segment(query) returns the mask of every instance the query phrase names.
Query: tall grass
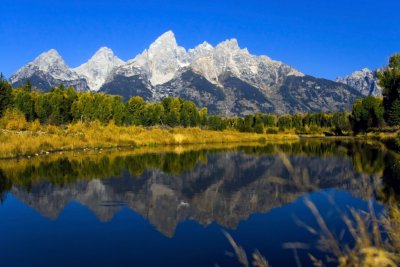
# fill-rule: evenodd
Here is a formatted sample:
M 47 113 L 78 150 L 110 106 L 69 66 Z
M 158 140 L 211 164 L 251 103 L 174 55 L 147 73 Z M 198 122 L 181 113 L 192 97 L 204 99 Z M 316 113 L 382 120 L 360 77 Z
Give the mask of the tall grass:
M 312 213 L 317 222 L 319 229 L 315 229 L 308 226 L 306 227 L 311 233 L 319 236 L 318 249 L 328 254 L 329 260 L 339 267 L 396 267 L 400 266 L 400 209 L 397 203 L 393 203 L 388 206 L 386 214 L 378 218 L 375 214 L 371 204 L 369 212 L 351 210 L 351 217 L 343 215 L 342 218 L 354 242 L 354 246 L 349 246 L 347 243 L 343 244 L 341 240 L 328 228 L 327 224 L 312 201 L 306 200 L 305 203 Z M 245 250 L 235 242 L 229 234 L 225 233 L 225 235 L 232 247 L 239 263 L 243 266 L 266 267 L 270 266 L 265 258 L 256 249 L 252 254 L 253 263 L 250 264 Z M 321 267 L 325 266 L 322 260 L 310 254 L 309 255 L 310 259 L 315 267 Z M 297 256 L 295 243 L 284 244 L 284 248 L 294 248 L 297 265 L 301 267 L 301 263 Z
M 251 142 L 264 142 L 270 140 L 295 140 L 299 138 L 293 134 L 267 134 L 241 133 L 233 130 L 217 131 L 205 130 L 198 128 L 174 128 L 170 129 L 155 127 L 146 129 L 140 126 L 117 126 L 112 122 L 107 125 L 104 125 L 97 121 L 90 123 L 85 123 L 79 122 L 65 126 L 60 127 L 49 125 L 43 126 L 37 121 L 31 123 L 24 121 L 24 119 L 13 117 L 9 118 L 5 116 L 0 121 L 0 158 L 8 158 L 60 151 L 100 148 L 130 147 L 130 148 L 146 146 L 197 144 L 228 143 Z
M 350 245 L 344 242 L 329 229 L 328 225 L 317 208 L 314 203 L 307 199 L 305 200 L 305 204 L 313 215 L 318 225 L 318 229 L 313 228 L 302 222 L 299 223 L 312 234 L 317 235 L 319 240 L 317 248 L 330 256 L 329 260 L 334 262 L 338 267 L 393 267 L 400 266 L 400 208 L 398 203 L 395 198 L 389 197 L 386 206 L 386 213 L 380 216 L 376 215 L 371 201 L 369 201 L 369 212 L 350 209 L 350 215 L 346 215 L 343 211 L 338 210 L 346 227 L 345 231 L 349 232 L 353 242 L 348 242 L 355 245 Z M 253 266 L 256 267 L 261 266 L 265 267 L 270 266 L 267 261 L 257 250 L 253 252 L 252 256 L 253 260 L 252 265 L 249 262 L 245 250 L 235 242 L 233 238 L 228 234 L 224 233 L 232 247 L 239 263 L 245 267 Z M 301 181 L 304 175 L 300 170 L 296 170 L 292 165 L 290 161 L 284 153 L 279 153 L 282 163 L 290 174 L 292 179 Z M 301 267 L 301 263 L 297 255 L 298 244 L 303 248 L 309 247 L 299 243 L 285 243 L 283 247 L 293 249 L 297 265 Z M 315 267 L 321 267 L 325 266 L 322 260 L 310 254 L 309 255 L 310 259 Z

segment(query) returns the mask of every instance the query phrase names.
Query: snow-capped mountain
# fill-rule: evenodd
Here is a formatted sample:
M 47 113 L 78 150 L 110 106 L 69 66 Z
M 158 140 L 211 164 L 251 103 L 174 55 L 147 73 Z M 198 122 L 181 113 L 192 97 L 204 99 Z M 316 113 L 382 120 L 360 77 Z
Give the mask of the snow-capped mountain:
M 10 80 L 13 86 L 17 87 L 21 86 L 29 79 L 32 85 L 44 90 L 49 90 L 53 87 L 62 84 L 69 86 L 73 86 L 76 90 L 81 91 L 87 90 L 88 88 L 86 80 L 68 67 L 60 55 L 54 48 L 41 54 L 33 61 L 24 66 L 13 75 L 11 76 Z
M 304 76 L 304 74 L 281 62 L 271 60 L 271 59 L 265 56 L 255 56 L 250 54 L 246 48 L 241 50 L 236 39 L 230 39 L 219 44 L 214 48 L 208 44 L 204 43 L 194 49 L 189 51 L 191 56 L 192 61 L 191 65 L 194 70 L 200 73 L 209 80 L 213 82 L 214 81 L 218 83 L 218 77 L 228 72 L 236 77 L 245 80 L 250 83 L 255 84 L 277 82 L 278 77 L 275 75 L 281 67 L 286 75 Z
M 205 42 L 187 51 L 178 45 L 173 33 L 169 31 L 162 35 L 142 53 L 126 63 L 117 67 L 113 70 L 100 90 L 110 93 L 121 94 L 126 99 L 133 95 L 140 95 L 147 100 L 157 101 L 168 96 L 180 97 L 194 101 L 199 106 L 208 108 L 210 113 L 222 114 L 227 116 L 238 115 L 244 115 L 256 112 L 274 112 L 278 113 L 346 110 L 351 106 L 355 98 L 361 96 L 357 91 L 343 84 L 307 76 L 287 64 L 273 60 L 266 56 L 258 56 L 250 54 L 248 50 L 240 48 L 236 39 L 232 39 L 224 41 L 214 47 Z
M 168 31 L 155 40 L 150 46 L 150 47 L 137 56 L 128 63 L 138 68 L 144 70 L 149 80 L 153 86 L 162 84 L 172 79 L 177 71 L 181 68 L 189 65 L 189 58 L 185 48 L 178 46 L 173 31 Z
M 345 84 L 354 88 L 359 91 L 362 95 L 367 96 L 382 96 L 382 88 L 378 85 L 378 81 L 377 74 L 378 70 L 372 71 L 367 68 L 361 69 L 363 70 L 353 72 L 353 73 L 343 78 L 339 77 L 335 81 Z
M 135 95 L 142 96 L 145 100 L 158 101 L 165 97 L 180 97 L 194 101 L 199 107 L 207 107 L 210 113 L 229 115 L 244 115 L 256 112 L 284 113 L 326 111 L 335 111 L 349 109 L 356 98 L 362 96 L 359 92 L 346 84 L 320 79 L 305 75 L 294 68 L 282 62 L 276 61 L 266 56 L 251 55 L 246 48 L 240 48 L 236 39 L 227 40 L 213 46 L 206 42 L 188 50 L 178 45 L 173 32 L 168 31 L 155 40 L 146 50 L 126 62 L 116 57 L 110 49 L 103 47 L 87 62 L 76 68 L 70 69 L 54 49 L 43 54 L 16 73 L 10 78 L 14 86 L 19 86 L 28 78 L 33 85 L 45 90 L 63 83 L 70 86 L 73 80 L 78 91 L 87 89 L 122 95 L 125 100 Z
M 89 61 L 83 64 L 78 67 L 73 69 L 76 73 L 85 78 L 87 82 L 90 89 L 94 91 L 98 91 L 105 81 L 107 77 L 113 69 L 114 67 L 119 66 L 125 63 L 121 59 L 114 55 L 113 51 L 109 48 L 105 47 L 101 47 L 89 60 Z

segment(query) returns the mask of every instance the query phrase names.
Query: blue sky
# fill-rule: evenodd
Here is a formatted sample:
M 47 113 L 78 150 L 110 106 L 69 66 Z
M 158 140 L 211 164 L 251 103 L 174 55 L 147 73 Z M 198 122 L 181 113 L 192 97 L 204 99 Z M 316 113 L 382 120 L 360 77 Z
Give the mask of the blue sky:
M 206 40 L 214 45 L 228 38 L 237 38 L 240 46 L 247 47 L 252 54 L 264 54 L 289 64 L 307 74 L 331 79 L 365 67 L 373 69 L 385 65 L 390 55 L 400 51 L 400 0 L 394 0 L 344 0 L 326 1 L 320 0 L 298 1 L 280 0 L 276 1 L 238 0 L 169 1 L 155 0 L 128 1 L 124 0 L 69 0 L 65 1 L 47 0 L 1 0 L 0 5 L 0 71 L 8 77 L 20 67 L 33 59 L 39 54 L 52 48 L 57 49 L 69 66 L 75 67 L 84 62 L 101 46 L 108 46 L 122 59 L 127 60 L 134 57 L 165 31 L 171 30 L 175 33 L 178 43 L 186 48 L 190 48 Z

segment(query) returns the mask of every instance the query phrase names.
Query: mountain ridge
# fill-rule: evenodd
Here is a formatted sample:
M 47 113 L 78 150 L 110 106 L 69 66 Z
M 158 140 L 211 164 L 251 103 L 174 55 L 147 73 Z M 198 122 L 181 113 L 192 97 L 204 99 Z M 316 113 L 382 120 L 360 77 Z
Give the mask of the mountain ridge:
M 69 68 L 56 50 L 53 49 L 43 54 L 17 71 L 10 79 L 13 86 L 19 86 L 29 79 L 34 86 L 47 90 L 62 83 L 73 86 L 79 91 L 89 90 L 121 95 L 126 99 L 138 95 L 149 101 L 158 101 L 165 97 L 181 97 L 208 108 L 211 113 L 232 116 L 240 116 L 256 112 L 285 113 L 325 111 L 341 111 L 348 110 L 356 98 L 363 94 L 345 83 L 333 82 L 329 83 L 325 80 L 306 75 L 289 65 L 262 55 L 251 55 L 246 47 L 241 49 L 236 39 L 228 39 L 214 46 L 204 42 L 188 50 L 178 45 L 173 31 L 168 31 L 159 37 L 145 50 L 126 62 L 120 59 L 108 47 L 102 47 L 86 62 L 75 68 Z
M 339 82 L 350 86 L 359 90 L 360 93 L 365 96 L 382 96 L 382 89 L 379 85 L 377 72 L 378 73 L 380 69 L 375 70 L 371 70 L 367 68 L 362 68 L 364 69 L 356 71 L 344 77 L 340 77 L 336 78 L 336 82 Z

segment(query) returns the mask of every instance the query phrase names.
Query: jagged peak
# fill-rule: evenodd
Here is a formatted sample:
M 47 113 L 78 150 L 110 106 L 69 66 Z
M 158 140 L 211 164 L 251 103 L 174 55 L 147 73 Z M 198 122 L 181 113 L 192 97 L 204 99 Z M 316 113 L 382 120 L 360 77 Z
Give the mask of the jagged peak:
M 232 50 L 239 50 L 240 48 L 238 44 L 238 43 L 237 39 L 233 38 L 231 39 L 229 39 L 222 42 L 217 45 L 217 47 L 221 47 L 228 48 Z
M 61 56 L 58 52 L 58 51 L 54 49 L 51 49 L 45 52 L 44 52 L 37 57 L 33 62 L 33 63 L 38 64 L 52 64 L 57 61 L 59 61 L 64 62 Z
M 101 47 L 96 51 L 97 52 L 93 55 L 106 54 L 110 54 L 114 55 L 114 52 L 112 51 L 113 50 L 105 46 Z
M 338 77 L 337 76 L 336 81 L 342 81 L 349 78 L 363 76 L 371 73 L 372 75 L 373 71 L 368 68 L 365 67 L 360 70 L 357 70 L 343 77 Z
M 116 56 L 110 48 L 104 46 L 98 49 L 94 55 L 86 62 L 74 69 L 73 70 L 80 75 L 84 77 L 87 81 L 88 85 L 90 89 L 95 91 L 99 90 L 101 86 L 105 81 L 107 77 L 110 73 L 114 67 L 118 66 L 123 64 L 124 62 Z
M 57 50 L 53 48 L 47 51 L 42 53 L 40 56 L 49 55 L 61 57 Z
M 214 47 L 210 44 L 208 42 L 204 41 L 204 42 L 196 46 L 193 50 L 200 49 L 212 50 Z
M 177 46 L 176 38 L 175 37 L 174 33 L 170 30 L 161 35 L 152 43 L 150 47 L 152 47 L 160 45 L 168 44 L 173 46 Z
M 365 67 L 366 68 L 364 68 L 360 71 L 365 72 L 372 72 L 370 69 Z
M 104 46 L 100 48 L 95 52 L 95 53 L 89 60 L 88 62 L 101 60 L 112 61 L 121 64 L 125 62 L 118 58 L 110 48 Z M 82 64 L 83 65 L 86 63 Z

